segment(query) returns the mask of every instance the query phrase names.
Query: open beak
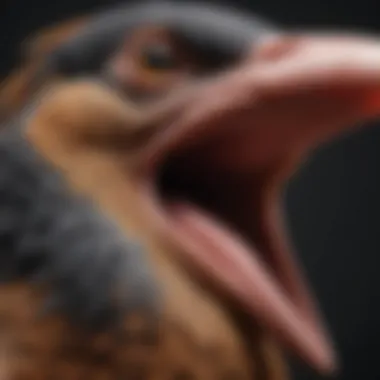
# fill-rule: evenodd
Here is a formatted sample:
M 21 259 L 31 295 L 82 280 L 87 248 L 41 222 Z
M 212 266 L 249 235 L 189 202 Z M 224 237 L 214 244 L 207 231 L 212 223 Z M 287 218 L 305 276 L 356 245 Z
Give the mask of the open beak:
M 380 39 L 351 36 L 307 35 L 281 35 L 264 43 L 240 66 L 196 86 L 167 104 L 167 122 L 145 150 L 143 161 L 149 169 L 148 191 L 155 211 L 166 231 L 183 249 L 181 258 L 207 276 L 222 290 L 238 302 L 264 327 L 277 339 L 322 373 L 331 373 L 337 366 L 334 350 L 293 255 L 286 240 L 278 205 L 281 186 L 307 151 L 320 143 L 350 129 L 358 123 L 380 116 Z

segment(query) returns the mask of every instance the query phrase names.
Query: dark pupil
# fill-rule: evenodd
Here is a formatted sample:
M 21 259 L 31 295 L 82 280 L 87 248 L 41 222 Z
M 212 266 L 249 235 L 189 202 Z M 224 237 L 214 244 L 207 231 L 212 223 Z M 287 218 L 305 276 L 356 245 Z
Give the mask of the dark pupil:
M 174 68 L 176 62 L 173 56 L 172 51 L 168 45 L 162 44 L 155 44 L 146 47 L 142 54 L 143 58 L 144 64 L 149 68 L 164 70 L 170 69 Z

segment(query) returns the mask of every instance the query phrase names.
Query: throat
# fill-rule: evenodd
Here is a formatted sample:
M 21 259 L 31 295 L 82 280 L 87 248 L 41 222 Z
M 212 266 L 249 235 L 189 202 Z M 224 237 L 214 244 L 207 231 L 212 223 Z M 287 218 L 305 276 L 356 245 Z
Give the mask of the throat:
M 176 346 L 176 361 L 181 362 L 186 351 L 186 362 L 190 361 L 193 371 L 199 372 L 199 377 L 203 377 L 200 373 L 207 374 L 205 378 L 247 380 L 286 380 L 285 364 L 277 347 L 266 333 L 258 325 L 252 322 L 252 318 L 243 312 L 219 293 L 205 287 L 187 272 L 182 272 L 181 268 L 169 261 L 164 266 L 161 262 L 159 278 L 164 291 L 166 307 L 164 311 L 165 322 L 172 326 L 174 331 L 180 333 L 180 340 Z

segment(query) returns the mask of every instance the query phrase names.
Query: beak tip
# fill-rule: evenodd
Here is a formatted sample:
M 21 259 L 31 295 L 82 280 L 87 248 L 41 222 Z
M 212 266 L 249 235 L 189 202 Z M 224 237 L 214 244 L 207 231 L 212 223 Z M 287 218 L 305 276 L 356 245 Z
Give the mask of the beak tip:
M 324 353 L 324 358 L 321 358 L 321 360 L 319 368 L 319 372 L 324 376 L 333 379 L 337 377 L 340 373 L 341 369 L 340 361 L 335 351 L 333 350 L 326 350 Z

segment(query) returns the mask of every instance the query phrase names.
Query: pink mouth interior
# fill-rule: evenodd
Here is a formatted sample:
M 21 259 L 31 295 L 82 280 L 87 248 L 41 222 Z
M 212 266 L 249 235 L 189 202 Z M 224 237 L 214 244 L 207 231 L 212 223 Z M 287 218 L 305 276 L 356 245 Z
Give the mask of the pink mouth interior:
M 335 360 L 330 344 L 316 318 L 310 318 L 311 312 L 298 304 L 285 283 L 279 277 L 260 246 L 260 252 L 255 246 L 255 238 L 243 232 L 251 230 L 256 237 L 261 234 L 254 230 L 255 209 L 247 210 L 252 203 L 241 197 L 236 189 L 244 183 L 233 182 L 232 178 L 217 175 L 205 162 L 203 166 L 196 166 L 197 157 L 193 158 L 194 152 L 179 158 L 173 157 L 161 169 L 161 177 L 155 185 L 159 203 L 159 211 L 179 245 L 182 246 L 183 260 L 236 302 L 252 315 L 253 320 L 259 323 L 281 343 L 300 356 L 311 365 L 326 374 L 334 370 Z M 252 218 L 247 227 L 246 216 L 252 213 Z

